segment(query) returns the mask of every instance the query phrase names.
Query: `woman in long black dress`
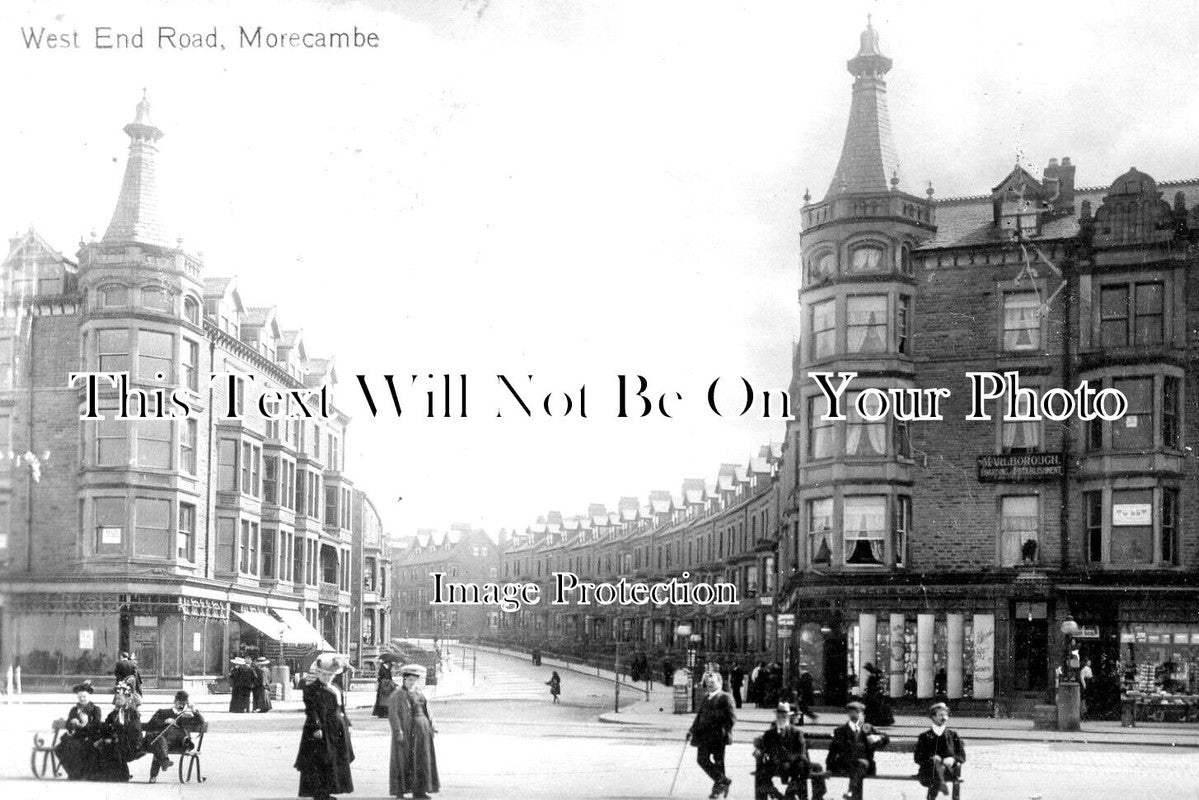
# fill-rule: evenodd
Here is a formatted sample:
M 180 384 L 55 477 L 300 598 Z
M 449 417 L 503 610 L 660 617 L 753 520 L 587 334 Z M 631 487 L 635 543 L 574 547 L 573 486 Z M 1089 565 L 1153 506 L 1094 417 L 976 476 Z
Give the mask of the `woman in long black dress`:
M 89 773 L 88 780 L 116 782 L 127 782 L 132 778 L 127 764 L 143 755 L 140 717 L 133 701 L 134 692 L 126 683 L 120 683 L 114 688 L 113 709 L 106 718 L 101 728 L 101 737 L 94 743 L 95 753 L 94 769 Z
M 377 690 L 373 713 L 374 717 L 388 718 L 388 701 L 391 694 L 396 688 L 393 678 L 391 665 L 394 657 L 389 654 L 381 656 L 377 674 Z
M 334 676 L 340 670 L 338 656 L 328 653 L 318 657 L 310 669 L 316 679 L 305 684 L 302 693 L 305 710 L 305 720 L 299 749 L 294 766 L 300 773 L 299 797 L 311 797 L 315 800 L 330 800 L 335 793 L 350 793 L 354 789 L 349 765 L 354 759 L 342 690 L 333 683 Z
M 270 661 L 264 657 L 260 657 L 254 661 L 253 667 L 255 674 L 255 680 L 253 686 L 253 711 L 258 712 L 269 712 L 273 708 L 270 696 L 270 674 L 269 669 Z
M 65 731 L 55 749 L 55 753 L 69 780 L 88 780 L 95 769 L 95 752 L 93 744 L 101 735 L 102 717 L 100 708 L 91 701 L 93 686 L 89 680 L 74 686 L 73 690 L 77 696 L 77 704 L 70 709 L 65 720 Z

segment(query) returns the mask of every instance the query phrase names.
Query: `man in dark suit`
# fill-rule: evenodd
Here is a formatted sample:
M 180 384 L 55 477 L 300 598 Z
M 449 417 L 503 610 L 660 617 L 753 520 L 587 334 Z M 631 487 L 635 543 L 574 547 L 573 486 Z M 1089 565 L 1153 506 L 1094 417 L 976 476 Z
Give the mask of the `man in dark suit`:
M 730 672 L 730 678 L 729 682 L 737 710 L 742 708 L 743 702 L 742 693 L 745 677 L 745 672 L 739 662 L 734 664 Z
M 709 798 L 716 798 L 722 795 L 727 796 L 731 780 L 727 778 L 724 768 L 725 747 L 731 742 L 731 732 L 736 719 L 732 701 L 728 694 L 721 691 L 721 680 L 718 674 L 707 673 L 702 680 L 707 694 L 701 701 L 694 721 L 687 735 L 691 745 L 697 747 L 697 763 L 714 782 Z
M 918 781 L 928 789 L 927 800 L 936 800 L 938 793 L 949 794 L 948 782 L 960 778 L 962 763 L 966 760 L 964 744 L 958 733 L 948 728 L 949 709 L 945 703 L 937 703 L 930 708 L 931 728 L 918 736 L 914 754 L 914 758 L 919 767 Z
M 150 782 L 156 782 L 159 770 L 172 766 L 172 762 L 169 758 L 169 753 L 184 753 L 192 749 L 193 745 L 187 731 L 196 730 L 203 724 L 203 716 L 190 705 L 188 692 L 180 690 L 175 695 L 173 707 L 159 709 L 143 726 L 144 734 L 143 750 L 152 754 L 154 759 L 151 767 Z
M 876 773 L 875 750 L 885 748 L 889 742 L 889 736 L 876 730 L 863 720 L 865 705 L 858 701 L 852 701 L 846 705 L 848 721 L 833 731 L 826 764 L 830 773 L 849 777 L 849 791 L 844 794 L 845 800 L 862 800 L 864 777 Z
M 807 782 L 811 780 L 814 800 L 822 800 L 827 790 L 823 777 L 810 777 L 812 768 L 806 740 L 800 728 L 791 724 L 790 719 L 792 709 L 788 703 L 778 703 L 774 722 L 763 735 L 755 739 L 755 800 L 780 797 L 772 782 L 775 777 L 781 778 L 786 786 L 784 798 L 808 799 Z

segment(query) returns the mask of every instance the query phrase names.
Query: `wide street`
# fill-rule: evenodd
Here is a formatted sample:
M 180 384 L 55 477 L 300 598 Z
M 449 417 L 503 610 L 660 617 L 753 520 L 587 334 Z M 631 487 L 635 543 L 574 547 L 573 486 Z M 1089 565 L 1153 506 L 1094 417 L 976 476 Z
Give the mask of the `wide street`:
M 599 722 L 598 715 L 613 708 L 611 682 L 562 670 L 563 703 L 553 706 L 545 685 L 551 671 L 505 655 L 479 654 L 477 687 L 470 688 L 468 661 L 464 694 L 430 699 L 430 711 L 439 732 L 436 741 L 443 798 L 706 798 L 710 786 L 694 762 L 694 748 L 685 748 L 676 721 L 663 714 L 661 724 L 628 725 Z M 66 711 L 66 706 L 29 703 L 0 707 L 0 738 L 5 756 L 0 764 L 0 798 L 233 798 L 259 800 L 295 797 L 299 774 L 292 767 L 303 717 L 297 710 L 283 710 L 263 715 L 233 715 L 201 706 L 211 724 L 203 755 L 206 783 L 179 785 L 174 770 L 162 775 L 158 784 L 148 785 L 149 758 L 131 764 L 134 780 L 129 784 L 87 784 L 32 778 L 28 765 L 30 736 Z M 967 741 L 968 759 L 963 798 L 1061 799 L 1138 798 L 1199 798 L 1199 749 L 1069 743 Z M 352 711 L 355 798 L 387 798 L 389 730 L 386 721 L 372 717 L 366 708 Z M 727 759 L 732 785 L 729 798 L 753 798 L 751 739 L 766 726 L 757 722 L 741 725 Z M 867 798 L 923 798 L 923 790 L 914 781 L 867 783 Z M 880 772 L 914 773 L 910 753 L 885 753 L 879 759 Z M 846 780 L 832 779 L 829 797 L 840 798 Z M 684 761 L 672 796 L 669 789 L 681 754 Z M 626 688 L 621 700 L 635 699 Z

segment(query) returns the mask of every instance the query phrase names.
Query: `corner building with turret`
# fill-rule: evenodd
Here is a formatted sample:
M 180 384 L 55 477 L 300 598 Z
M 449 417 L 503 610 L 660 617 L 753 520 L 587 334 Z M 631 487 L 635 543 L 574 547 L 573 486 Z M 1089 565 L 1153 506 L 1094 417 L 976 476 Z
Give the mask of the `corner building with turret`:
M 1066 643 L 1060 627 L 1069 615 L 1081 626 L 1075 643 L 1093 663 L 1099 706 L 1118 698 L 1121 686 L 1168 672 L 1192 692 L 1199 683 L 1199 531 L 1194 443 L 1199 440 L 1195 379 L 1199 286 L 1196 282 L 1199 180 L 1161 182 L 1133 168 L 1106 187 L 1077 188 L 1071 159 L 1051 159 L 1039 176 L 1018 165 L 983 195 L 943 200 L 906 190 L 891 134 L 885 78 L 893 66 L 869 25 L 848 68 L 853 78 L 849 120 L 839 162 L 823 199 L 806 196 L 802 212 L 801 338 L 794 355 L 793 406 L 781 474 L 785 532 L 780 543 L 780 620 L 793 615 L 792 631 L 779 630 L 793 674 L 808 669 L 826 702 L 843 702 L 852 682 L 865 685 L 867 662 L 883 671 L 882 687 L 893 697 L 988 701 L 1019 713 L 1047 698 Z M 1129 400 L 1128 412 L 1120 421 L 1002 421 L 1002 403 L 991 402 L 991 421 L 971 421 L 969 372 L 1018 372 L 1020 384 L 1039 393 L 1080 384 L 1119 389 Z M 874 387 L 884 392 L 947 388 L 940 421 L 902 421 L 893 412 L 874 420 L 880 402 L 870 394 L 858 409 L 857 392 Z M 810 372 L 856 373 L 845 395 L 845 420 L 829 421 L 827 401 Z
M 302 669 L 311 653 L 324 649 L 370 656 L 349 640 L 359 635 L 358 609 L 351 606 L 352 581 L 363 580 L 352 556 L 368 559 L 354 544 L 355 489 L 345 470 L 347 418 L 336 406 L 334 361 L 311 355 L 301 330 L 284 328 L 274 307 L 246 306 L 233 279 L 207 276 L 202 261 L 164 233 L 155 168 L 163 132 L 152 123 L 145 98 L 125 131 L 130 140 L 128 161 L 110 224 L 101 239 L 81 244 L 75 259 L 64 256 L 33 231 L 13 238 L 0 270 L 3 292 L 0 326 L 0 665 L 20 668 L 26 687 L 60 687 L 84 676 L 104 681 L 121 651 L 132 651 L 149 686 L 200 686 L 227 672 L 230 657 L 248 653 Z M 155 418 L 158 404 L 151 399 L 148 419 L 113 420 L 121 401 L 116 391 L 101 380 L 98 407 L 104 420 L 81 421 L 88 399 L 85 384 L 68 385 L 71 372 L 128 373 L 129 391 L 179 393 L 193 409 L 185 419 Z M 293 401 L 282 409 L 298 418 L 268 420 L 256 403 L 266 390 L 299 393 L 316 416 L 305 417 Z M 327 417 L 318 415 L 312 394 L 327 389 Z M 128 413 L 138 415 L 143 404 L 134 398 Z M 232 403 L 238 418 L 225 418 Z

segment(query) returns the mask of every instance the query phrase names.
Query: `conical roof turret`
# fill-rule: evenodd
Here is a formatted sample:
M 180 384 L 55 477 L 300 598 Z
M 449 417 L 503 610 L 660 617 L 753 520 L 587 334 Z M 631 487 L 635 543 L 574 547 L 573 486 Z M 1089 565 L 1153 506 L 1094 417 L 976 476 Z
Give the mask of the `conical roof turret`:
M 156 180 L 156 168 L 157 142 L 165 135 L 150 120 L 150 105 L 143 91 L 143 97 L 136 107 L 135 120 L 124 127 L 124 131 L 130 138 L 129 155 L 120 191 L 112 218 L 102 240 L 104 244 L 134 243 L 170 247 L 162 228 Z

